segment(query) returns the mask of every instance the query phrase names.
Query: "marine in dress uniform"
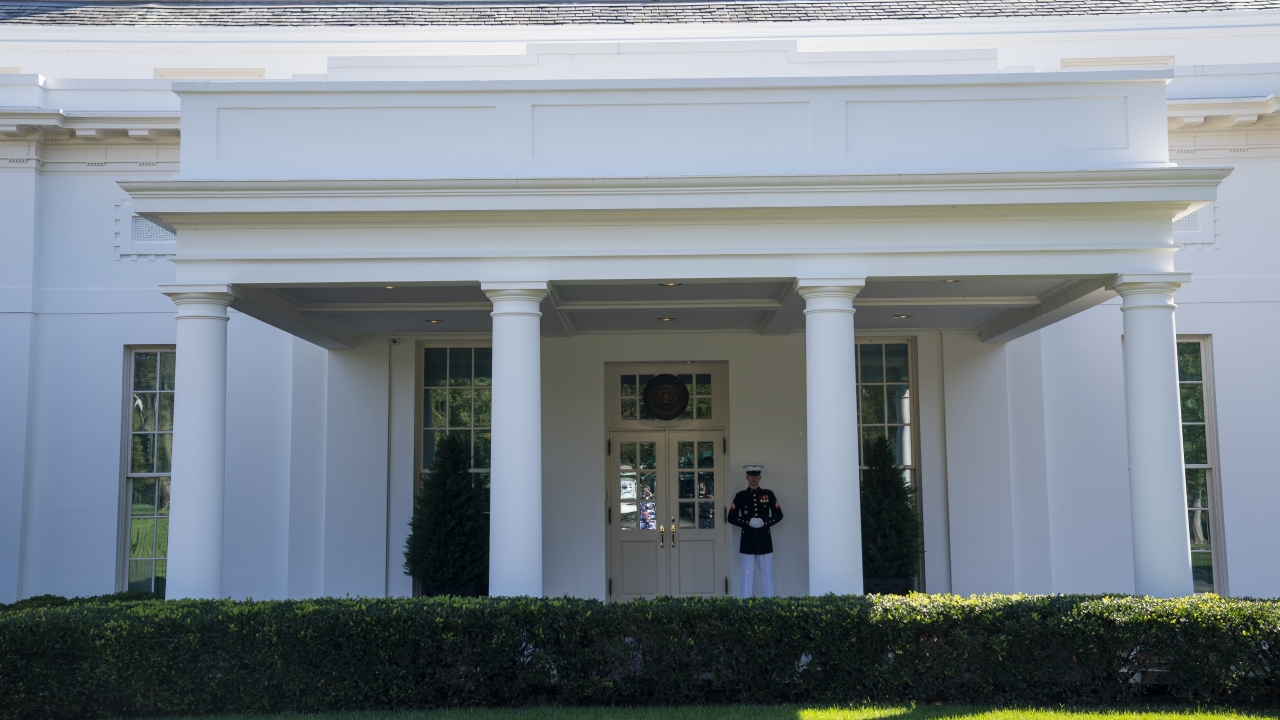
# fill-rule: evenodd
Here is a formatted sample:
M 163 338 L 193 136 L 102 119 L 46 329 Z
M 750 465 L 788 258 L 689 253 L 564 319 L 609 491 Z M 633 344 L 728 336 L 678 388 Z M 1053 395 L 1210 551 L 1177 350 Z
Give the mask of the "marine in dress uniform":
M 742 599 L 752 597 L 754 571 L 758 568 L 761 576 L 763 597 L 774 597 L 773 568 L 773 545 L 769 528 L 782 520 L 783 514 L 775 493 L 759 486 L 763 465 L 745 465 L 749 487 L 737 493 L 728 510 L 728 523 L 742 528 L 740 543 L 740 586 Z

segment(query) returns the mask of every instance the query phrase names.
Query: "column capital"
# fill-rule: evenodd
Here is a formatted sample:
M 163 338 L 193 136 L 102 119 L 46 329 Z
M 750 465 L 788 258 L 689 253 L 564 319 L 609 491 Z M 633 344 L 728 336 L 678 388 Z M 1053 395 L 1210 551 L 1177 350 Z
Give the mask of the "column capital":
M 481 289 L 495 306 L 491 316 L 496 317 L 508 315 L 524 315 L 540 317 L 539 305 L 549 294 L 549 283 L 545 281 L 504 281 L 500 282 L 481 282 Z
M 865 278 L 797 278 L 795 291 L 805 299 L 806 305 L 804 312 L 806 315 L 824 312 L 833 312 L 854 313 L 853 300 L 865 285 Z
M 161 293 L 167 295 L 178 307 L 177 318 L 201 317 L 227 320 L 226 308 L 243 295 L 234 285 L 226 284 L 162 284 L 160 288 Z
M 1174 308 L 1173 297 L 1181 286 L 1191 281 L 1191 273 L 1122 273 L 1116 275 L 1111 285 L 1112 289 L 1122 297 L 1122 310 L 1141 308 Z

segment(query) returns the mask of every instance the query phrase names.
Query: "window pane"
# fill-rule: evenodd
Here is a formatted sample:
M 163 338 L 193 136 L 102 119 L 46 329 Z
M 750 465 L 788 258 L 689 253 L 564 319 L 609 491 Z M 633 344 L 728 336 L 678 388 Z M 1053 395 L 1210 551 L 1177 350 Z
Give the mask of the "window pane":
M 715 502 L 698 502 L 698 529 L 714 529 L 716 520 L 715 506 Z
M 442 388 L 424 390 L 424 427 L 447 427 L 447 405 L 448 391 Z
M 621 418 L 624 420 L 633 420 L 637 419 L 637 402 L 635 398 L 625 398 L 621 400 Z
M 869 426 L 861 428 L 861 435 L 863 444 L 861 454 L 864 461 L 871 443 L 876 438 L 886 436 L 886 429 L 882 426 Z
M 650 472 L 641 472 L 638 491 L 640 500 L 656 500 L 656 473 Z
M 639 445 L 640 451 L 639 456 L 640 464 L 640 468 L 645 469 L 656 469 L 656 444 L 652 442 L 641 442 Z
M 157 484 L 154 478 L 136 478 L 131 481 L 131 515 L 154 515 L 156 511 L 156 500 Z
M 620 383 L 620 393 L 622 397 L 637 396 L 636 375 L 622 375 Z
M 682 441 L 677 443 L 678 468 L 692 468 L 695 466 L 694 453 L 694 442 Z
M 1199 381 L 1203 379 L 1202 374 L 1201 361 L 1200 342 L 1181 342 L 1177 344 L 1179 375 L 1179 381 Z
M 888 435 L 893 443 L 896 455 L 895 462 L 899 465 L 908 465 L 913 464 L 912 455 L 912 439 L 910 426 L 889 426 L 887 430 Z
M 160 516 L 168 516 L 170 502 L 169 498 L 170 482 L 170 477 L 155 478 L 157 479 L 157 511 Z
M 888 344 L 884 346 L 885 362 L 885 382 L 909 382 L 908 344 Z
M 654 376 L 653 374 L 643 374 L 638 376 L 638 388 L 641 395 L 644 388 L 647 384 L 653 380 Z
M 693 394 L 693 374 L 677 374 L 677 378 L 685 385 L 690 394 Z
M 693 472 L 682 472 L 678 474 L 678 490 L 679 498 L 684 499 L 692 499 L 696 497 L 695 476 Z
M 156 520 L 156 542 L 155 557 L 160 558 L 167 557 L 167 545 L 168 537 L 169 519 L 165 518 L 160 518 Z
M 175 384 L 175 373 L 176 353 L 172 351 L 159 353 L 158 385 L 158 389 L 162 391 L 173 391 Z
M 695 399 L 696 411 L 696 418 L 702 420 L 712 419 L 713 415 L 712 410 L 712 397 L 699 397 Z
M 712 471 L 698 471 L 698 497 L 704 499 L 714 499 L 715 484 L 714 477 L 715 473 Z
M 491 434 L 488 432 L 475 432 L 473 435 L 473 468 L 489 468 L 491 464 Z
M 639 416 L 640 420 L 653 420 L 653 417 L 649 411 L 647 406 L 641 400 L 638 405 Z
M 1207 469 L 1187 469 L 1186 474 L 1186 485 L 1187 503 L 1189 508 L 1208 508 L 1207 491 Z
M 158 560 L 155 564 L 155 582 L 153 592 L 162 599 L 165 597 L 166 590 L 167 570 L 167 562 L 163 560 Z
M 488 386 L 492 384 L 492 348 L 475 348 L 474 353 L 475 374 L 474 385 L 479 386 Z
M 130 522 L 130 534 L 129 557 L 134 558 L 154 558 L 156 523 L 155 518 L 133 518 Z
M 155 390 L 157 374 L 157 353 L 151 352 L 142 352 L 134 354 L 134 390 Z
M 154 472 L 167 473 L 171 471 L 172 444 L 172 434 L 167 433 L 156 435 L 156 460 Z
M 1205 425 L 1183 425 L 1184 459 L 1185 464 L 1208 464 L 1205 428 Z
M 1192 551 L 1211 549 L 1211 541 L 1209 511 L 1205 509 L 1189 510 L 1189 521 L 1190 543 Z
M 155 431 L 156 401 L 156 395 L 152 393 L 134 393 L 132 401 L 132 430 L 136 432 L 143 431 Z
M 879 385 L 859 385 L 861 399 L 860 418 L 861 424 L 881 424 L 886 422 L 885 415 L 885 386 Z
M 884 378 L 882 353 L 883 345 L 877 344 L 863 344 L 859 346 L 859 360 L 860 382 L 871 383 L 883 382 Z
M 439 387 L 446 385 L 447 349 L 443 348 L 425 348 L 424 353 L 424 387 Z
M 149 473 L 154 471 L 154 436 L 147 434 L 137 434 L 132 436 L 130 472 L 137 473 Z
M 472 393 L 470 389 L 455 388 L 449 390 L 449 428 L 465 428 L 471 426 L 472 412 L 471 401 Z
M 474 423 L 475 427 L 491 427 L 491 389 L 484 388 L 474 390 Z
M 133 560 L 129 562 L 128 581 L 128 590 L 138 592 L 150 592 L 153 590 L 152 581 L 154 562 L 150 560 Z
M 620 468 L 624 470 L 631 470 L 636 468 L 638 463 L 637 456 L 637 444 L 633 442 L 629 443 L 621 443 L 619 447 L 620 449 Z
M 620 500 L 637 500 L 637 475 L 633 472 L 626 472 L 620 474 Z
M 1213 580 L 1212 557 L 1211 553 L 1205 552 L 1192 552 L 1192 564 L 1194 592 L 1205 593 L 1214 591 Z
M 886 419 L 888 423 L 897 423 L 906 424 L 911 423 L 909 385 L 885 385 L 887 412 Z
M 1205 422 L 1203 396 L 1203 385 L 1199 383 L 1185 383 L 1179 385 L 1181 398 L 1181 413 L 1183 422 Z
M 656 502 L 638 502 L 639 512 L 639 529 L 644 530 L 648 530 L 657 529 L 656 510 Z
M 695 390 L 697 395 L 712 395 L 712 383 L 710 374 L 696 374 L 696 385 Z
M 174 393 L 160 393 L 157 397 L 157 425 L 156 429 L 162 431 L 172 431 L 173 427 L 173 417 Z
M 715 442 L 701 441 L 697 443 L 697 466 L 700 468 L 712 468 L 715 466 L 714 459 L 714 454 Z
M 679 505 L 679 528 L 696 528 L 696 511 L 694 502 L 681 502 Z
M 634 502 L 621 502 L 620 525 L 621 529 L 637 529 L 637 504 Z
M 436 433 L 430 429 L 423 432 L 423 438 L 421 450 L 422 454 L 422 470 L 430 470 L 434 463 L 436 442 L 435 437 Z
M 470 386 L 472 379 L 472 350 L 468 348 L 450 348 L 449 353 L 449 384 L 453 386 Z

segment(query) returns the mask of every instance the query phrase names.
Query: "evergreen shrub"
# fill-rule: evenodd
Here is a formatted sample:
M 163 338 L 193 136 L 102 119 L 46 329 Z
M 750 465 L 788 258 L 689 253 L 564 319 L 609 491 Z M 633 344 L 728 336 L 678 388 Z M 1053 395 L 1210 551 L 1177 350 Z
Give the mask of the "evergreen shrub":
M 325 599 L 306 601 L 164 601 L 76 604 L 0 611 L 0 719 L 71 718 L 476 706 L 744 703 L 845 703 L 865 701 L 932 701 L 1033 704 L 1125 702 L 1154 682 L 1189 702 L 1275 703 L 1280 662 L 1280 603 L 1202 596 L 1170 600 L 1117 596 L 915 596 L 655 600 L 612 605 L 592 600 L 511 598 Z
M 887 437 L 879 436 L 864 444 L 863 460 L 866 467 L 861 473 L 860 501 L 863 562 L 863 575 L 868 578 L 907 579 L 916 574 L 923 551 L 922 527 L 914 502 L 914 491 L 906 482 L 903 468 L 898 465 L 894 444 Z
M 423 595 L 461 595 L 470 596 L 487 594 L 489 524 L 486 514 L 484 489 L 477 475 L 471 472 L 471 433 L 449 433 L 437 444 L 434 462 L 416 497 L 405 552 L 404 571 L 418 581 Z

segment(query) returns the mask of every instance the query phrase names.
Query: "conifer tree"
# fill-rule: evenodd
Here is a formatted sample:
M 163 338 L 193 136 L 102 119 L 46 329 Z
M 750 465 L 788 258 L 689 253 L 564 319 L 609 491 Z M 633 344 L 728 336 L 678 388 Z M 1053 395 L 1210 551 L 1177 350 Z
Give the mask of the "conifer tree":
M 896 464 L 896 452 L 893 444 L 887 437 L 878 437 L 864 445 L 864 463 L 867 467 L 861 473 L 860 493 L 862 532 L 863 570 L 864 577 L 892 579 L 909 578 L 917 573 L 922 550 L 922 530 L 913 497 L 915 491 L 906 484 L 903 468 Z
M 470 433 L 448 433 L 437 443 L 435 460 L 416 497 L 405 553 L 405 573 L 418 580 L 423 595 L 477 595 L 486 592 L 488 571 L 488 522 L 485 514 L 484 489 L 478 475 L 470 473 Z

